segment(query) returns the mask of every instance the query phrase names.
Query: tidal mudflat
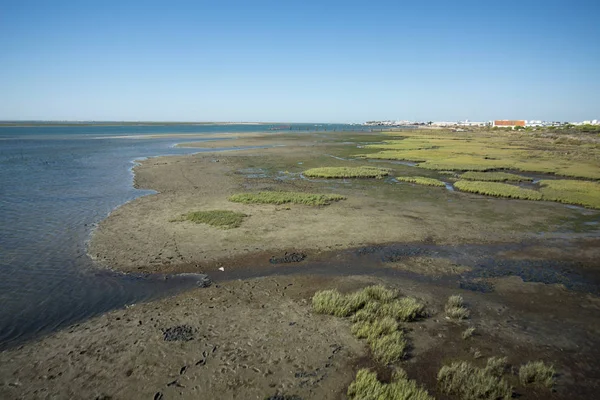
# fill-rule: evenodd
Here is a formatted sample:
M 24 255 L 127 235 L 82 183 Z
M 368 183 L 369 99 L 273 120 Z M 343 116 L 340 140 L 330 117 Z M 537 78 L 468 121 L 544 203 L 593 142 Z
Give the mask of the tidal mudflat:
M 480 195 L 419 184 L 419 177 L 452 184 L 467 170 L 510 173 L 514 175 L 543 174 L 547 180 L 568 179 L 596 185 L 597 143 L 572 144 L 568 151 L 577 151 L 578 168 L 560 162 L 549 171 L 552 146 L 545 138 L 531 140 L 546 168 L 526 168 L 526 160 L 510 158 L 498 140 L 519 141 L 518 157 L 525 157 L 527 144 L 524 136 L 454 136 L 446 131 L 415 133 L 328 132 L 272 134 L 227 141 L 227 147 L 262 147 L 244 150 L 147 159 L 135 168 L 135 186 L 158 192 L 123 205 L 100 223 L 87 251 L 100 265 L 126 272 L 163 273 L 205 273 L 214 281 L 211 287 L 192 290 L 170 298 L 113 311 L 18 348 L 0 353 L 0 398 L 80 397 L 85 398 L 294 398 L 311 399 L 364 398 L 365 389 L 398 397 L 406 390 L 415 390 L 423 398 L 500 398 L 517 395 L 524 399 L 594 398 L 600 384 L 597 349 L 600 344 L 600 239 L 594 187 L 581 193 L 587 208 L 543 200 L 544 187 L 503 174 L 465 182 L 492 182 L 495 178 L 510 186 L 543 193 L 538 201 Z M 422 149 L 459 152 L 456 141 L 468 143 L 471 154 L 481 141 L 490 149 L 478 166 L 461 154 L 428 159 L 401 152 Z M 481 379 L 471 379 L 468 386 L 454 387 L 461 370 Z M 220 217 L 240 216 L 231 224 L 210 223 L 217 209 Z M 319 308 L 319 292 L 333 290 L 340 294 L 327 297 L 328 307 Z M 389 296 L 361 290 L 377 284 L 395 294 Z M 401 314 L 410 304 L 419 306 L 410 319 Z M 535 366 L 552 365 L 552 374 L 542 368 L 537 382 Z M 375 166 L 387 174 L 358 174 L 351 171 L 372 171 Z M 206 149 L 220 146 L 217 141 L 196 144 Z M 204 218 L 181 218 L 196 212 Z M 319 167 L 318 174 L 304 174 Z M 485 391 L 483 381 L 493 386 Z M 400 181 L 394 177 L 416 177 Z

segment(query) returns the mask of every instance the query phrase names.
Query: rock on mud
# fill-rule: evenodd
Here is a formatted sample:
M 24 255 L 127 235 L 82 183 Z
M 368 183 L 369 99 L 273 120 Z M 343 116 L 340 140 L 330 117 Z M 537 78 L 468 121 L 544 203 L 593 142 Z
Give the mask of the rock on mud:
M 195 329 L 188 325 L 180 325 L 174 326 L 169 328 L 163 329 L 163 339 L 166 341 L 189 341 L 194 339 Z
M 273 264 L 296 263 L 303 261 L 307 256 L 303 253 L 295 253 L 297 252 L 288 253 L 286 252 L 284 256 L 279 258 L 274 256 L 270 258 L 270 263 Z

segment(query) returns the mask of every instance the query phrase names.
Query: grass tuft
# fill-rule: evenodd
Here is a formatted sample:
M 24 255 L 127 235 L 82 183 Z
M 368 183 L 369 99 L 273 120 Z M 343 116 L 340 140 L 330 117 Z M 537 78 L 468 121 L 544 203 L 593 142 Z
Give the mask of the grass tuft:
M 333 315 L 339 317 L 347 317 L 356 311 L 364 305 L 357 296 L 345 296 L 334 289 L 330 290 L 320 291 L 315 294 L 312 299 L 313 310 L 318 313 Z
M 475 329 L 474 327 L 470 327 L 463 331 L 461 335 L 463 340 L 465 340 L 473 336 Z
M 366 166 L 362 166 L 358 167 L 326 167 L 307 169 L 303 174 L 308 177 L 317 178 L 376 178 L 380 179 L 388 175 L 390 171 L 388 169 Z
M 462 191 L 499 197 L 505 197 L 518 199 L 535 200 L 542 200 L 542 193 L 535 190 L 520 188 L 520 187 L 508 184 L 495 182 L 467 181 L 461 180 L 454 184 L 455 188 Z
M 512 388 L 501 376 L 497 376 L 492 369 L 475 367 L 467 362 L 456 362 L 444 366 L 439 370 L 437 379 L 442 392 L 447 394 L 456 395 L 460 398 L 473 400 L 477 399 L 486 400 L 509 399 L 512 397 Z
M 372 372 L 367 369 L 362 369 L 358 371 L 355 379 L 348 388 L 347 394 L 350 399 L 359 400 L 382 400 L 386 399 L 393 400 L 434 400 L 427 391 L 417 385 L 416 381 L 408 379 L 405 370 L 397 370 L 394 374 L 390 383 L 386 384 L 379 381 L 375 372 Z
M 239 227 L 247 215 L 242 213 L 224 210 L 212 210 L 210 211 L 200 211 L 192 212 L 182 215 L 181 220 L 207 224 L 213 226 L 225 229 L 235 228 Z
M 291 203 L 296 204 L 300 204 L 314 206 L 321 206 L 328 205 L 335 201 L 344 200 L 345 196 L 337 195 L 314 194 L 299 192 L 268 191 L 270 192 L 246 193 L 236 194 L 229 197 L 229 201 L 247 204 L 274 204 L 278 205 Z
M 542 361 L 537 361 L 533 362 L 529 362 L 519 368 L 519 379 L 523 385 L 532 385 L 545 386 L 551 389 L 554 385 L 555 379 L 555 370 L 553 366 L 546 364 Z
M 405 355 L 408 344 L 402 331 L 396 331 L 389 334 L 373 338 L 369 342 L 373 354 L 376 359 L 383 364 L 391 364 L 400 361 Z
M 515 182 L 522 182 L 531 181 L 534 179 L 514 174 L 502 172 L 483 172 L 469 171 L 460 175 L 460 178 L 463 179 L 473 181 L 485 181 L 504 182 L 508 181 Z
M 492 357 L 487 360 L 485 370 L 491 374 L 497 377 L 502 377 L 504 374 L 508 365 L 508 361 L 507 357 Z
M 446 185 L 442 181 L 432 178 L 416 176 L 412 176 L 410 177 L 396 177 L 396 179 L 400 181 L 418 184 L 429 186 L 443 187 Z
M 398 324 L 395 319 L 388 317 L 385 317 L 371 321 L 357 321 L 352 327 L 352 333 L 358 338 L 364 339 L 365 337 L 370 342 L 381 336 L 390 334 L 398 330 Z
M 461 295 L 454 295 L 450 296 L 445 307 L 445 311 L 448 318 L 455 320 L 460 320 L 467 319 L 470 314 L 469 310 L 464 306 L 464 301 Z
M 343 295 L 336 290 L 326 290 L 315 293 L 312 300 L 313 308 L 315 312 L 328 314 L 343 317 L 350 317 L 353 322 L 352 333 L 359 338 L 367 339 L 374 357 L 380 363 L 387 364 L 399 361 L 405 355 L 408 344 L 403 332 L 399 328 L 398 322 L 413 321 L 425 315 L 425 306 L 415 299 L 410 297 L 399 297 L 398 292 L 380 285 L 368 287 L 350 294 Z

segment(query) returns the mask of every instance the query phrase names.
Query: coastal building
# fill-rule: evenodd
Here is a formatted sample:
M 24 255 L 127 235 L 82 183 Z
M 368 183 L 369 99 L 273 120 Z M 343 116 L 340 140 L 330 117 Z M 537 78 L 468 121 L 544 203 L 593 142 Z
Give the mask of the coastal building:
M 518 126 L 525 127 L 526 125 L 526 121 L 524 120 L 494 120 L 492 124 L 493 127 L 512 128 L 514 128 Z

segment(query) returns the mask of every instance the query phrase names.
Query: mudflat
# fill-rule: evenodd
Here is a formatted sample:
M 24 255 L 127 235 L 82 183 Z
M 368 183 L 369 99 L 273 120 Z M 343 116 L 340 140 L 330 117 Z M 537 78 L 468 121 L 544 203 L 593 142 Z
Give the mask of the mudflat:
M 103 266 L 127 272 L 205 273 L 214 281 L 211 287 L 192 290 L 174 297 L 110 312 L 23 346 L 0 353 L 0 398 L 72 398 L 321 399 L 362 398 L 347 391 L 360 369 L 375 371 L 381 384 L 389 384 L 398 368 L 434 398 L 464 398 L 464 393 L 448 391 L 438 380 L 439 370 L 461 360 L 483 371 L 489 357 L 507 357 L 495 381 L 512 387 L 510 391 L 525 399 L 595 398 L 600 382 L 597 348 L 600 343 L 600 239 L 597 222 L 600 212 L 592 208 L 570 207 L 555 202 L 497 198 L 395 180 L 395 176 L 422 176 L 443 181 L 452 189 L 453 178 L 397 159 L 364 158 L 364 153 L 381 151 L 365 147 L 389 139 L 389 135 L 373 133 L 318 132 L 314 133 L 255 135 L 233 140 L 196 143 L 192 146 L 217 149 L 226 147 L 238 150 L 146 159 L 135 168 L 135 186 L 158 192 L 135 200 L 113 211 L 97 228 L 89 245 L 89 254 Z M 376 358 L 370 340 L 356 338 L 352 313 L 344 317 L 320 314 L 313 309 L 312 299 L 317 291 L 335 289 L 346 295 L 371 285 L 382 285 L 423 306 L 424 312 L 414 319 L 397 322 L 408 344 L 402 359 L 384 365 Z M 377 167 L 386 171 L 382 178 L 312 179 L 303 174 L 308 168 Z M 294 193 L 294 201 L 307 194 L 335 195 L 337 199 L 318 206 L 282 201 L 278 204 L 257 204 L 252 196 L 261 192 Z M 184 219 L 190 212 L 230 211 L 242 217 L 241 222 L 229 228 Z M 531 360 L 554 365 L 551 386 L 519 379 L 521 367 Z M 452 318 L 446 303 L 451 295 L 462 295 L 468 318 Z M 245 195 L 241 203 L 232 195 Z

